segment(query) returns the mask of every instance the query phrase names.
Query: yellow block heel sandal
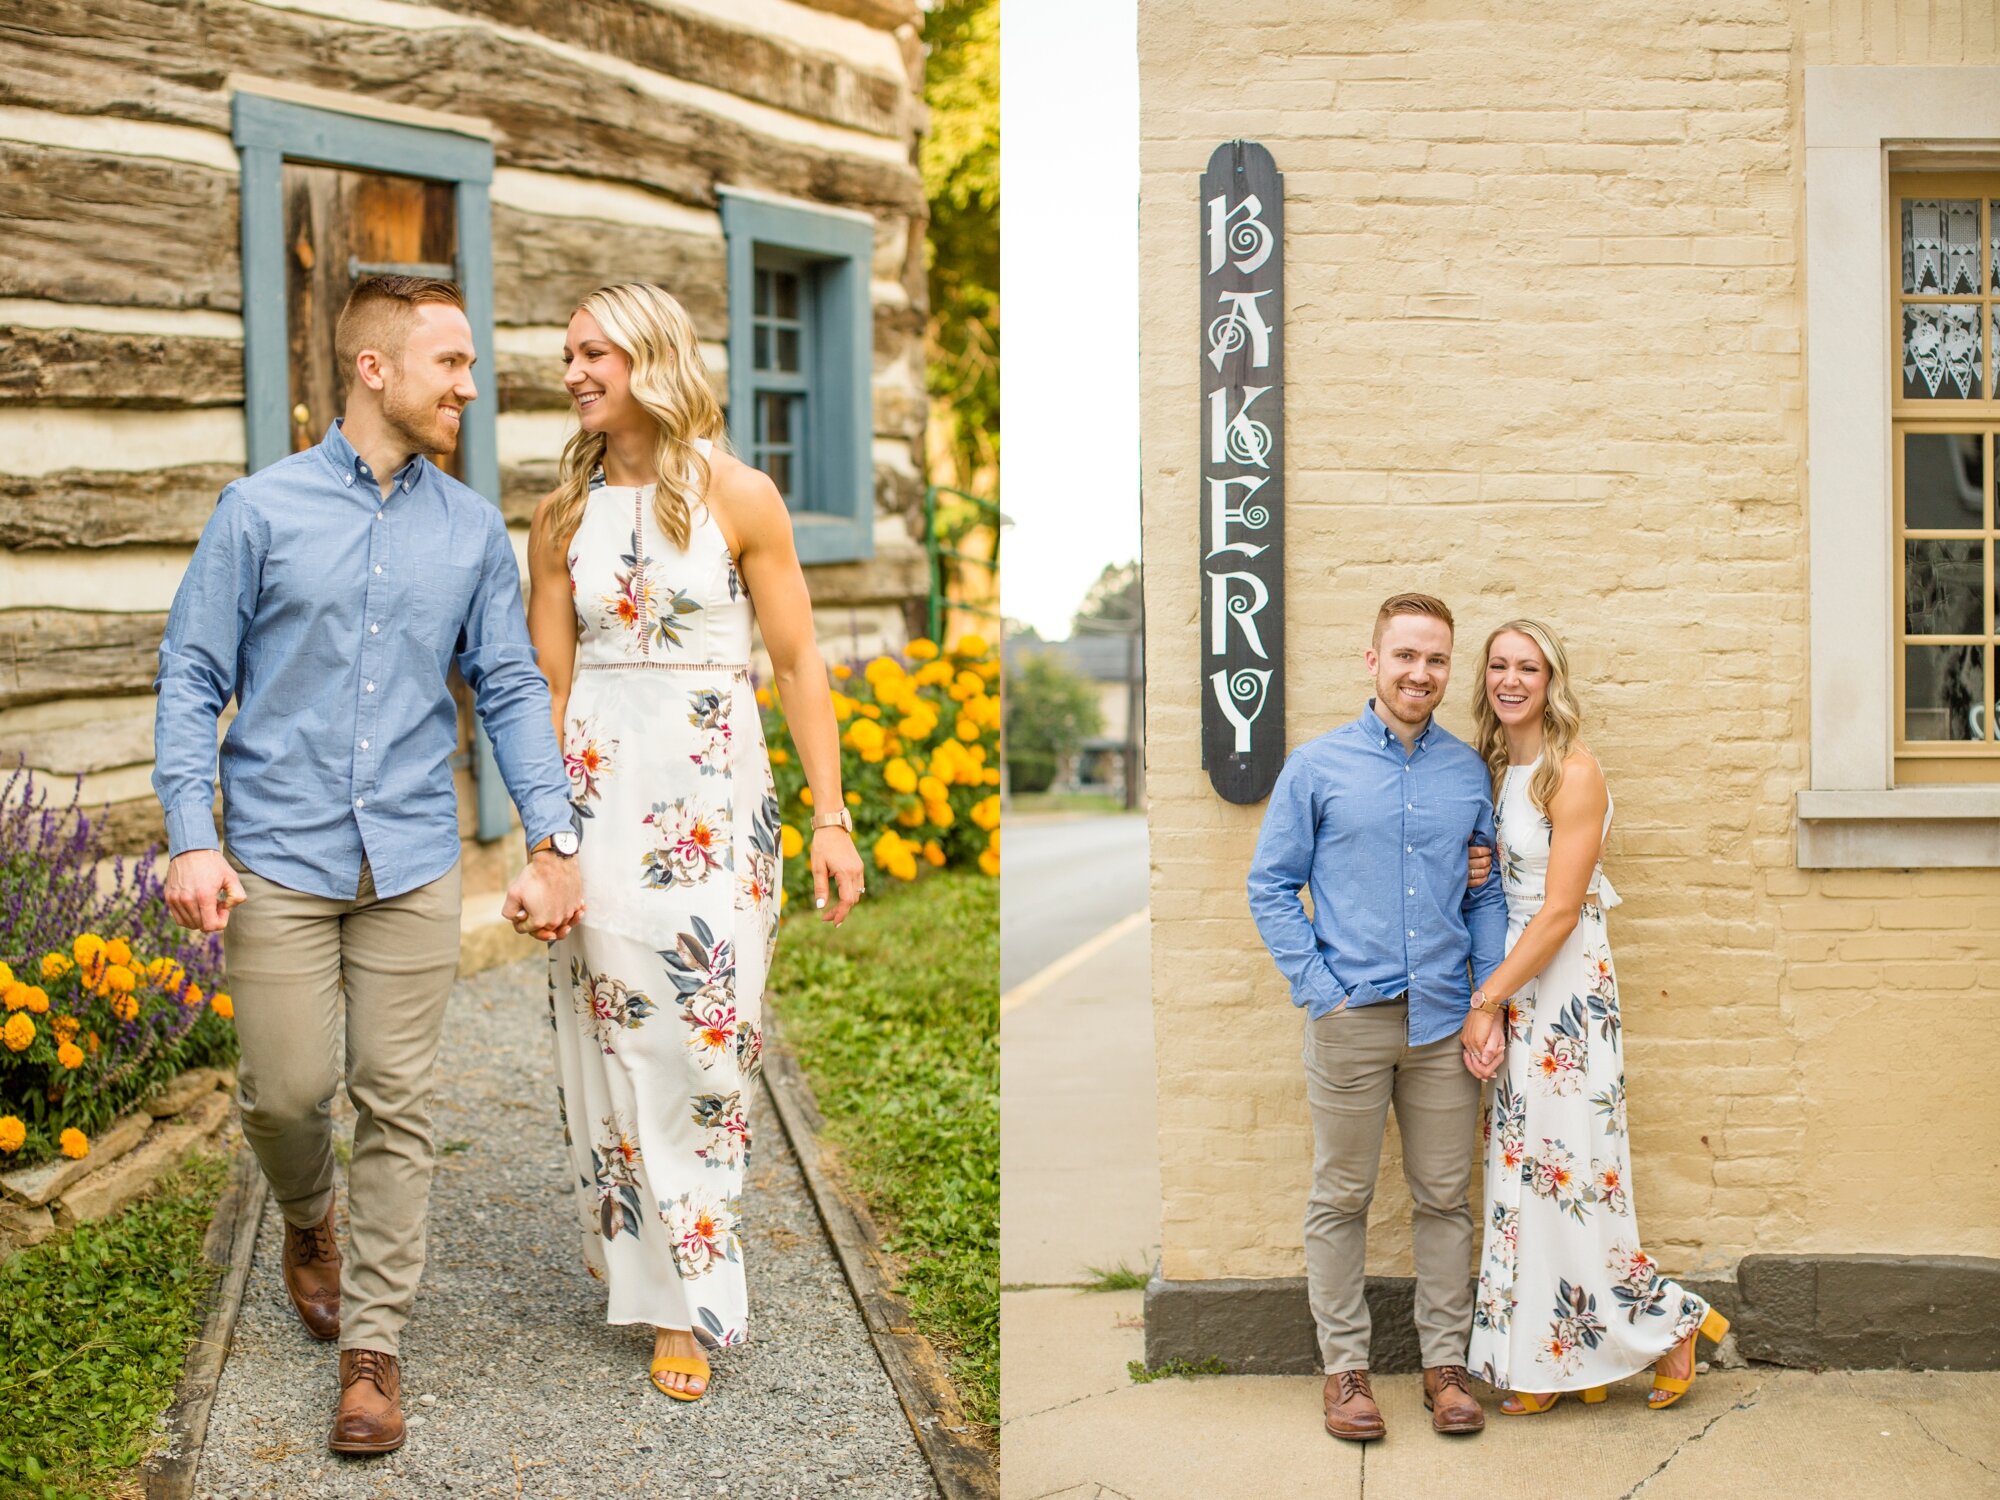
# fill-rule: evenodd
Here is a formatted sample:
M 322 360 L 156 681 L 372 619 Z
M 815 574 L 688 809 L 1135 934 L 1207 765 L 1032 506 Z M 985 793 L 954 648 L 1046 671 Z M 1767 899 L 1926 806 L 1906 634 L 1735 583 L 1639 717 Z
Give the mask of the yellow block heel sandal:
M 1695 1376 L 1695 1334 L 1690 1334 L 1685 1344 L 1689 1359 L 1689 1372 L 1685 1380 L 1656 1372 L 1652 1388 L 1648 1395 L 1648 1405 L 1657 1410 L 1671 1406 L 1692 1387 Z M 1728 1331 L 1729 1321 L 1711 1307 L 1696 1332 L 1718 1345 Z
M 652 1383 L 665 1395 L 678 1401 L 689 1402 L 701 1399 L 707 1392 L 711 1373 L 710 1367 L 704 1360 L 683 1356 L 660 1356 L 652 1361 L 649 1372 Z M 659 1378 L 664 1373 L 675 1373 L 699 1378 L 703 1383 L 700 1391 L 674 1389 L 662 1383 Z
M 1531 1394 L 1522 1392 L 1512 1392 L 1500 1402 L 1498 1409 L 1504 1414 L 1511 1416 L 1517 1415 L 1540 1414 L 1549 1410 L 1562 1398 L 1563 1392 L 1553 1393 L 1544 1398 L 1538 1398 Z M 1606 1401 L 1608 1393 L 1605 1387 L 1599 1386 L 1580 1391 L 1580 1398 L 1586 1404 L 1598 1404 Z

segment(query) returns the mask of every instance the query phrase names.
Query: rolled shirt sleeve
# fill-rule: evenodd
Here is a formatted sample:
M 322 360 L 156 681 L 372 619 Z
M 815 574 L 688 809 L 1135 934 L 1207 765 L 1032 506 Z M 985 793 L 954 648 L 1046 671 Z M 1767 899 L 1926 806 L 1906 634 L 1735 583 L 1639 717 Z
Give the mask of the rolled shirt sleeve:
M 1300 891 L 1309 884 L 1315 852 L 1318 817 L 1311 775 L 1296 753 L 1286 760 L 1269 799 L 1247 881 L 1248 903 L 1256 925 L 1279 970 L 1291 984 L 1293 1003 L 1317 1018 L 1344 1003 L 1347 993 L 1322 956 L 1312 925 L 1301 906 Z
M 1505 957 L 1508 920 L 1504 883 L 1496 867 L 1479 886 L 1468 886 L 1462 908 L 1468 933 L 1471 959 L 1472 982 L 1475 989 L 1483 986 Z M 1492 850 L 1497 843 L 1492 806 L 1489 798 L 1479 815 L 1474 837 L 1477 842 Z
M 261 518 L 231 485 L 224 489 L 175 595 L 160 649 L 156 679 L 155 765 L 151 780 L 165 816 L 170 855 L 220 847 L 213 813 L 217 770 L 217 724 L 222 710 L 238 692 L 242 647 L 257 609 L 262 569 L 270 543 Z
M 529 848 L 557 832 L 575 828 L 569 785 L 552 723 L 552 701 L 527 631 L 522 603 L 520 570 L 501 515 L 494 509 L 457 659 L 460 671 L 473 693 L 478 715 L 492 743 L 501 775 L 520 813 Z

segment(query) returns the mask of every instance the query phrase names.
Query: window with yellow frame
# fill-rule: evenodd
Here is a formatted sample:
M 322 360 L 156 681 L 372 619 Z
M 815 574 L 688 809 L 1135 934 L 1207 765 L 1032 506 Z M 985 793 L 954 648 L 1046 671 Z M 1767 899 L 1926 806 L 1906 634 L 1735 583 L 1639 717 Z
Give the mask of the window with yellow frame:
M 1995 724 L 1995 677 L 2000 625 L 1996 620 L 1995 553 L 2000 543 L 1995 446 L 2000 420 L 2000 173 L 1922 173 L 1897 174 L 1889 182 L 1893 327 L 1899 343 L 1892 402 L 1896 550 L 1895 763 L 1897 784 L 2000 781 L 2000 741 Z

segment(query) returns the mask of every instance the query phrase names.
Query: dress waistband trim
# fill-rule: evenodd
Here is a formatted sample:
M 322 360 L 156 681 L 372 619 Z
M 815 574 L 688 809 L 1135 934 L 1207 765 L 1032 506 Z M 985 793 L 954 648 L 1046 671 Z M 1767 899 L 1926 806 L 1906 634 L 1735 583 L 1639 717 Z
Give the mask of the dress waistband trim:
M 722 673 L 747 677 L 750 670 L 750 663 L 660 661 L 640 661 L 576 663 L 574 671 L 624 670 L 637 669 Z

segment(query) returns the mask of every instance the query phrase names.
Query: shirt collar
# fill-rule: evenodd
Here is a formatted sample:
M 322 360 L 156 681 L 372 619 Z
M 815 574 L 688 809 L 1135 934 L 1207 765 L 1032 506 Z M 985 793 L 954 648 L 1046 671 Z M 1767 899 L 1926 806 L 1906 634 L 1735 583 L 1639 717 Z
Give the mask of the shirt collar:
M 321 448 L 335 472 L 341 476 L 344 485 L 352 486 L 359 481 L 376 486 L 376 479 L 343 433 L 343 419 L 336 418 L 328 429 Z M 392 477 L 392 485 L 404 491 L 410 490 L 421 476 L 426 457 L 419 453 L 412 455 Z
M 1401 743 L 1376 712 L 1376 700 L 1370 698 L 1359 720 L 1370 737 L 1371 742 L 1401 751 Z M 1434 714 L 1416 738 L 1410 750 L 1412 756 L 1424 749 L 1437 731 L 1436 719 Z

